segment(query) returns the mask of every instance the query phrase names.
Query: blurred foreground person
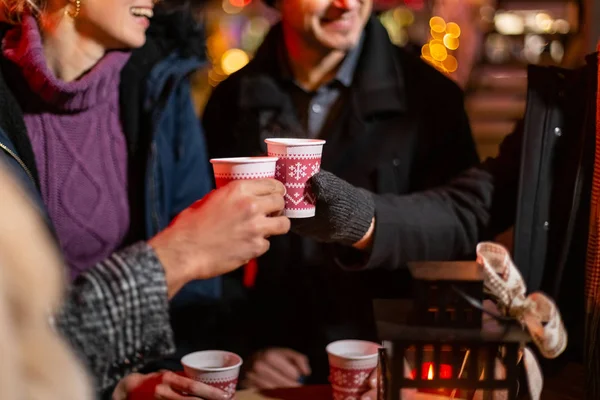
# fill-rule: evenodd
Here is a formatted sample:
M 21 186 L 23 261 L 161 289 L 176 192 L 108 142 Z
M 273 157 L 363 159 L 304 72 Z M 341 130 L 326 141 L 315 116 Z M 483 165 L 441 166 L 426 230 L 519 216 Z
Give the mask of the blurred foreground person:
M 50 315 L 57 312 L 61 306 L 65 291 L 64 266 L 54 242 L 42 220 L 22 190 L 5 169 L 0 169 L 0 246 L 0 398 L 8 400 L 89 400 L 93 398 L 90 383 L 83 367 L 51 324 Z

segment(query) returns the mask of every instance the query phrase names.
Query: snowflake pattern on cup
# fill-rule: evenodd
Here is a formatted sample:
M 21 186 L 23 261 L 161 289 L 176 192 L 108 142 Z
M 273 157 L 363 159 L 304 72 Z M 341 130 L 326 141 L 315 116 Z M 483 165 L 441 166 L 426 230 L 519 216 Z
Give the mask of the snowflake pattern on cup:
M 271 178 L 275 178 L 275 170 L 277 158 L 271 157 L 234 157 L 232 158 L 218 158 L 209 160 L 212 164 L 215 179 L 216 187 L 220 188 L 233 181 L 238 180 L 249 180 Z
M 333 367 L 330 366 L 330 372 L 329 379 L 335 390 L 337 388 L 344 389 L 345 391 L 352 390 L 356 390 L 367 391 L 369 388 L 369 384 L 367 380 L 373 371 L 373 369 L 345 369 Z
M 233 380 L 209 382 L 205 382 L 207 385 L 215 387 L 227 393 L 231 396 L 235 394 L 237 385 L 238 378 Z
M 286 215 L 293 217 L 305 217 L 314 215 L 315 210 L 316 198 L 311 189 L 309 179 L 320 171 L 320 157 L 316 158 L 298 158 L 291 156 L 284 158 L 280 156 L 280 158 L 276 165 L 275 178 L 281 181 L 286 187 L 287 193 L 285 197 L 286 203 Z M 275 154 L 269 153 L 270 156 Z
M 333 383 L 340 386 L 345 386 L 347 382 L 347 374 L 342 370 L 337 370 L 333 372 L 332 373 L 331 377 L 332 383 Z
M 278 157 L 275 177 L 286 186 L 287 193 L 285 197 L 285 215 L 290 218 L 309 218 L 314 216 L 316 211 L 316 199 L 308 182 L 310 178 L 320 171 L 323 148 L 326 140 L 318 139 L 284 138 L 265 138 L 269 157 Z
M 358 386 L 359 386 L 363 385 L 369 376 L 370 373 L 368 373 L 364 371 L 361 371 L 353 375 L 353 383 Z

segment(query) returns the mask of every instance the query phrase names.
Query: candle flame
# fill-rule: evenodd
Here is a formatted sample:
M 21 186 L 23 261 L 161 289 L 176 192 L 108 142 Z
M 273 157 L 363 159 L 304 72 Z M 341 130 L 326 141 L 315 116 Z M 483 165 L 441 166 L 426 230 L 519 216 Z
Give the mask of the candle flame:
M 427 375 L 427 380 L 433 380 L 433 365 L 430 364 L 429 367 Z

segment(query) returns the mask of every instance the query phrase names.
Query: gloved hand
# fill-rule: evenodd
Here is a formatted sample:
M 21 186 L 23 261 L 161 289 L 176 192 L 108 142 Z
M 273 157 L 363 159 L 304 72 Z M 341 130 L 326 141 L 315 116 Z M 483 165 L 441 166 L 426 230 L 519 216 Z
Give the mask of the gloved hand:
M 311 218 L 298 218 L 292 219 L 292 231 L 302 236 L 309 237 L 320 242 L 335 243 L 351 246 L 364 237 L 371 225 L 374 214 L 374 201 L 371 193 L 365 189 L 357 188 L 329 172 L 322 170 L 309 180 L 316 198 L 316 216 Z

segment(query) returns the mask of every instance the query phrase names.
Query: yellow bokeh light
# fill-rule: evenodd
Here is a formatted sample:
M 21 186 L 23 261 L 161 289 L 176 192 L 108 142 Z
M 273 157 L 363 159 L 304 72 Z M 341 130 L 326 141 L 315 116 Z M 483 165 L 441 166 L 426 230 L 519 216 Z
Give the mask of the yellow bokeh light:
M 221 59 L 221 67 L 223 71 L 226 75 L 230 75 L 243 67 L 249 62 L 249 57 L 243 50 L 234 48 L 226 51 L 223 55 Z
M 447 55 L 447 50 L 443 45 L 436 43 L 434 44 L 430 44 L 430 50 L 431 56 L 434 60 L 439 61 L 443 61 L 447 58 L 448 54 Z
M 438 32 L 432 29 L 431 28 L 430 35 L 431 35 L 433 39 L 440 40 L 440 41 L 444 39 L 445 34 L 442 30 L 442 32 Z
M 248 23 L 246 27 L 246 32 L 251 35 L 260 36 L 264 36 L 268 30 L 270 26 L 269 22 L 266 18 L 261 16 L 258 16 L 251 19 Z
M 442 40 L 432 39 L 434 40 L 430 40 L 429 44 L 430 46 L 438 44 L 443 46 L 443 42 Z
M 426 45 L 422 46 L 421 53 L 423 57 L 429 57 L 430 59 L 431 55 L 429 45 L 430 44 L 424 44 Z
M 207 51 L 209 58 L 213 64 L 219 60 L 221 56 L 228 48 L 229 44 L 225 36 L 219 33 L 215 33 L 210 36 L 206 41 Z
M 452 55 L 448 55 L 446 59 L 442 61 L 442 65 L 446 71 L 450 73 L 456 71 L 458 67 L 458 63 L 456 58 Z
M 538 27 L 542 28 L 546 25 L 548 21 L 552 22 L 552 18 L 549 14 L 545 13 L 537 13 L 535 17 L 535 21 L 538 26 Z
M 447 34 L 456 38 L 458 38 L 460 36 L 461 32 L 459 25 L 453 22 L 449 22 L 446 26 L 446 28 L 445 30 Z
M 404 46 L 408 40 L 408 35 L 407 35 L 405 30 L 401 28 L 399 28 L 394 30 L 388 31 L 389 36 L 391 41 L 396 45 L 400 46 Z
M 396 22 L 402 26 L 408 26 L 412 24 L 413 24 L 415 18 L 414 15 L 411 10 L 401 7 L 403 8 L 396 8 L 393 12 L 393 17 L 396 21 Z
M 443 38 L 443 42 L 446 48 L 450 50 L 456 50 L 459 46 L 459 39 L 449 34 L 446 34 Z
M 439 17 L 432 17 L 429 22 L 430 27 L 432 31 L 439 32 L 444 32 L 446 28 L 446 24 L 443 18 Z

